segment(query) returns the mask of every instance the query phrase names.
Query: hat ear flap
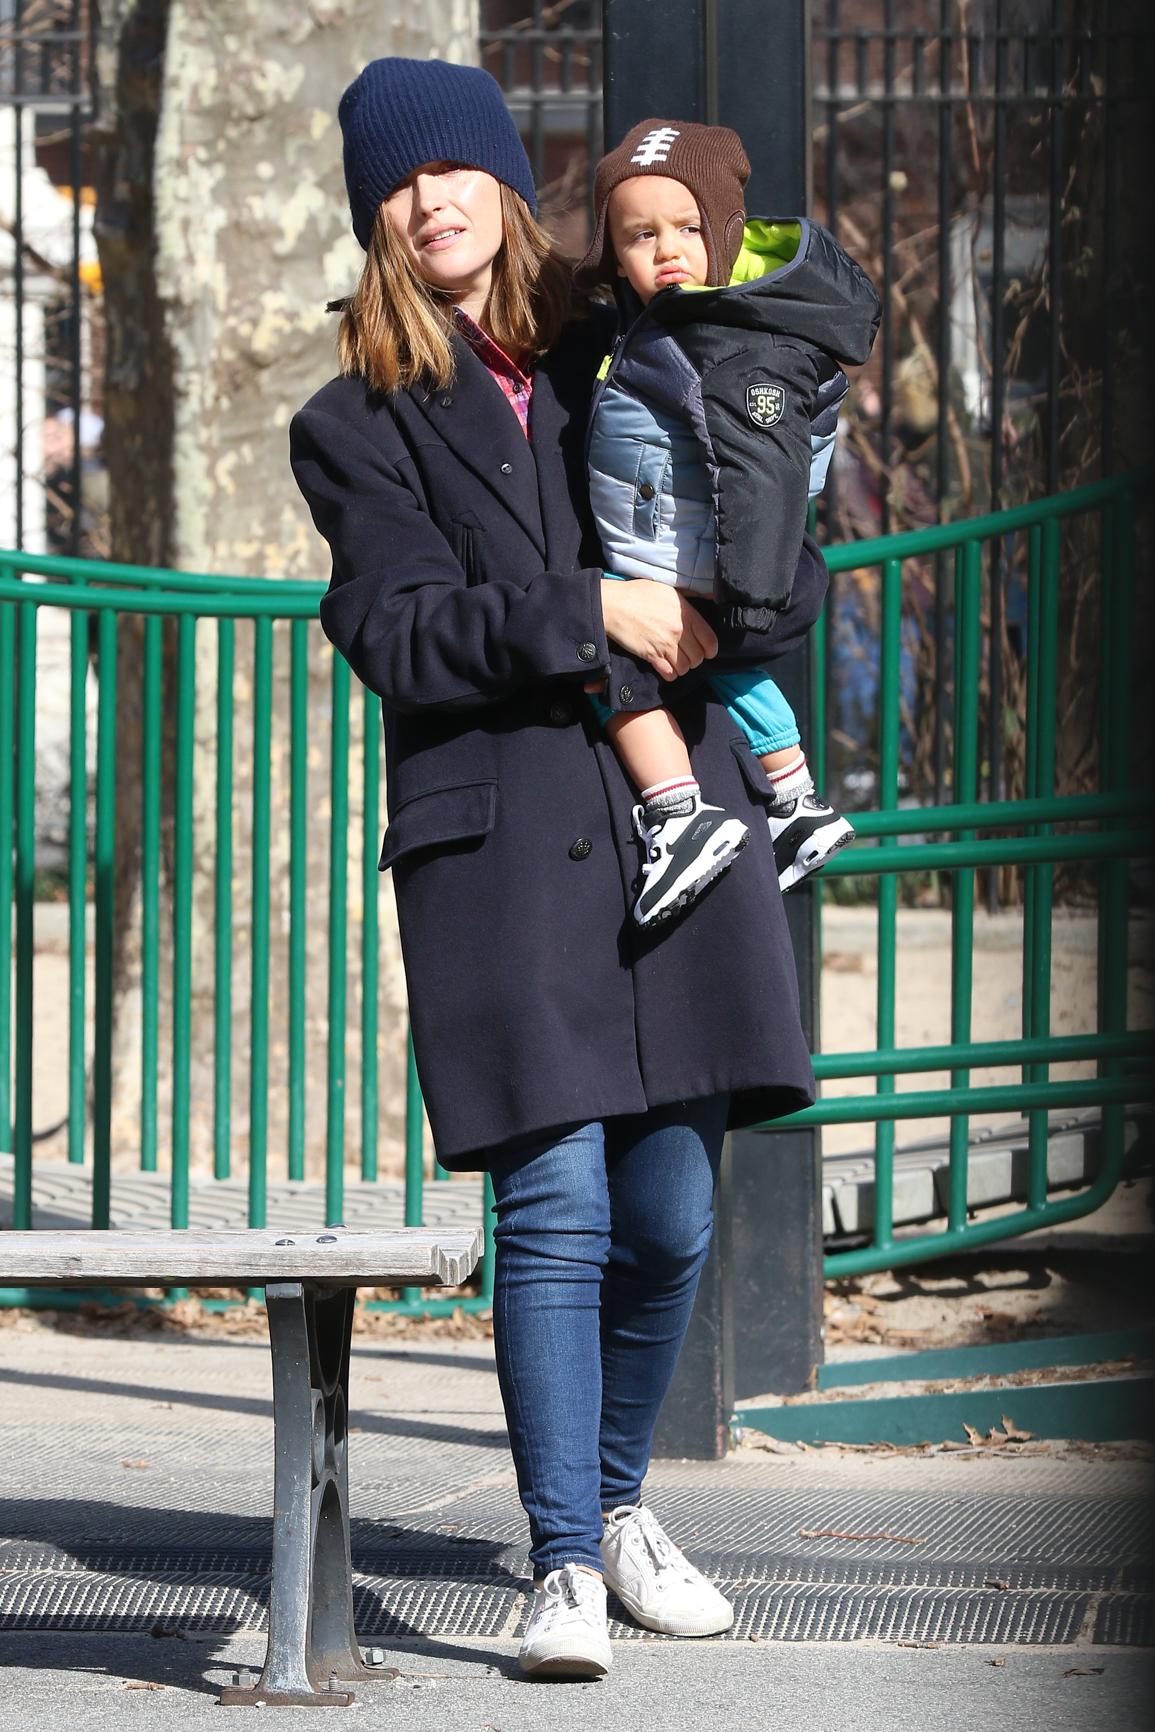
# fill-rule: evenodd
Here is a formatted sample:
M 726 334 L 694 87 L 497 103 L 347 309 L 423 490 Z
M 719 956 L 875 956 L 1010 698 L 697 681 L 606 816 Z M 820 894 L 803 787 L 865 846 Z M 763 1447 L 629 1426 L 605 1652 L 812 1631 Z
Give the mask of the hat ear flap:
M 724 234 L 724 251 L 725 281 L 728 284 L 735 263 L 741 250 L 744 238 L 746 215 L 745 211 L 740 209 L 730 215 L 726 223 Z
M 715 287 L 725 286 L 729 273 L 727 260 L 723 248 L 719 247 L 707 213 L 699 200 L 699 225 L 706 248 L 709 268 L 708 277 L 708 286 Z

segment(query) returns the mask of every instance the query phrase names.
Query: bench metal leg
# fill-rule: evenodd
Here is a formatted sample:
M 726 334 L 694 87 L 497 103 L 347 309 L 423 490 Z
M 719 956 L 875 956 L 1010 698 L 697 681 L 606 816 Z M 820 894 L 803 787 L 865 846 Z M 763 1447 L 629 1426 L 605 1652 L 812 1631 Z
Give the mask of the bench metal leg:
M 355 1290 L 299 1282 L 270 1284 L 266 1288 L 272 1358 L 274 1409 L 274 1515 L 267 1651 L 263 1671 L 254 1686 L 229 1685 L 221 1691 L 220 1702 L 227 1705 L 349 1705 L 355 1698 L 347 1682 L 393 1675 L 365 1666 L 356 1639 L 353 1617 L 347 1469 L 347 1425 L 349 1358 Z

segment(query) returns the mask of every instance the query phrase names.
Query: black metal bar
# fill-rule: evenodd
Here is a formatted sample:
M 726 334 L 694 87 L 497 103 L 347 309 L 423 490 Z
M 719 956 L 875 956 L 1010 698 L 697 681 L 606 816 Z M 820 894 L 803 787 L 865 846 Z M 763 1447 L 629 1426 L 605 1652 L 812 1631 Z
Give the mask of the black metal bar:
M 674 118 L 703 119 L 701 0 L 684 0 L 672 7 L 667 0 L 603 0 L 603 45 L 604 137 L 610 148 L 637 121 L 650 115 Z
M 656 1454 L 713 1457 L 725 1452 L 733 1393 L 799 1389 L 813 1372 L 820 1345 L 821 1309 L 816 1260 L 809 1279 L 776 1314 L 780 1328 L 767 1330 L 767 1317 L 782 1300 L 782 1275 L 801 1246 L 813 1247 L 820 1195 L 817 1137 L 808 1131 L 730 1138 L 716 1195 L 714 1236 L 685 1346 L 660 1418 L 654 1444 Z M 711 95 L 703 44 L 708 21 L 716 44 L 717 114 L 742 135 L 753 167 L 746 198 L 751 212 L 785 215 L 806 209 L 809 189 L 808 21 L 806 0 L 729 0 L 706 13 L 706 0 L 686 0 L 672 8 L 655 0 L 604 0 L 605 126 L 609 144 L 645 115 L 705 120 Z M 808 1035 L 816 1029 L 815 908 L 812 891 L 794 891 L 785 905 L 795 946 Z M 810 721 L 808 656 L 798 655 L 780 678 L 806 729 Z
M 722 119 L 719 106 L 719 61 L 718 12 L 719 0 L 702 0 L 702 47 L 704 86 L 704 119 L 710 124 L 719 124 Z
M 24 0 L 16 0 L 14 19 L 16 35 L 13 50 L 13 78 L 16 103 L 13 114 L 15 128 L 13 226 L 14 353 L 15 365 L 15 479 L 16 487 L 14 525 L 16 547 L 24 548 L 24 310 L 25 288 L 24 255 L 24 121 L 22 104 L 24 72 L 24 42 L 20 30 Z
M 839 116 L 838 93 L 840 42 L 838 34 L 839 0 L 827 0 L 828 38 L 826 44 L 826 129 L 824 171 L 827 225 L 834 236 L 838 235 L 839 195 Z M 817 720 L 824 730 L 823 759 L 826 766 L 826 797 L 831 799 L 830 788 L 833 783 L 831 747 L 836 710 L 835 655 L 834 621 L 837 616 L 837 577 L 832 575 L 827 600 L 827 628 L 823 637 L 823 684 L 826 697 L 822 716 Z M 820 520 L 826 541 L 836 539 L 838 534 L 839 466 L 836 448 L 823 495 L 819 502 Z
M 1002 503 L 1004 446 L 1003 437 L 1006 392 L 1005 287 L 1007 108 L 1000 100 L 994 110 L 991 306 L 991 389 L 990 510 L 997 511 Z M 1005 574 L 1000 541 L 996 538 L 990 543 L 988 573 L 990 618 L 988 708 L 988 794 L 991 801 L 1001 799 L 1004 671 L 1003 656 Z M 1005 93 L 1008 49 L 1005 27 L 1005 0 L 995 0 L 995 90 L 998 97 Z M 998 908 L 997 873 L 993 868 L 985 874 L 986 903 L 992 913 Z
M 1046 456 L 1046 493 L 1058 491 L 1060 467 L 1061 286 L 1062 216 L 1062 108 L 1058 99 L 1063 87 L 1062 65 L 1061 0 L 1052 0 L 1050 86 L 1048 239 L 1049 347 Z
M 952 274 L 951 269 L 951 159 L 953 142 L 954 112 L 950 99 L 952 72 L 950 17 L 953 0 L 940 0 L 938 49 L 939 55 L 939 90 L 944 99 L 938 113 L 938 323 L 936 353 L 938 390 L 936 467 L 938 518 L 944 519 L 944 503 L 950 491 L 950 423 Z M 944 672 L 947 666 L 947 574 L 944 554 L 934 555 L 934 669 L 933 775 L 935 805 L 945 804 L 946 742 Z
M 530 54 L 531 71 L 530 75 L 531 93 L 531 158 L 535 180 L 540 185 L 545 175 L 545 104 L 547 99 L 544 84 L 544 45 L 542 37 L 542 24 L 543 0 L 533 0 L 533 29 Z
M 1113 472 L 1115 459 L 1114 402 L 1115 339 L 1114 327 L 1117 289 L 1117 224 L 1116 219 L 1118 115 L 1115 101 L 1117 74 L 1116 36 L 1108 23 L 1104 36 L 1104 117 L 1103 284 L 1101 423 L 1101 472 L 1105 477 Z
M 83 517 L 82 384 L 82 302 L 80 272 L 80 188 L 82 180 L 81 145 L 81 114 L 79 102 L 72 102 L 69 118 L 69 151 L 70 175 L 73 191 L 71 214 L 71 267 L 69 285 L 71 316 L 69 335 L 70 393 L 73 416 L 73 443 L 71 477 L 71 519 L 68 538 L 69 550 L 74 556 L 80 555 Z M 80 0 L 72 0 L 71 25 L 75 33 L 70 50 L 70 83 L 74 93 L 80 89 L 80 50 L 82 38 L 78 29 Z
M 884 0 L 884 20 L 886 32 L 883 45 L 882 162 L 882 374 L 880 395 L 881 519 L 882 534 L 891 529 L 891 488 L 894 342 L 892 301 L 894 269 L 893 251 L 895 216 L 894 184 L 895 144 L 893 95 L 895 62 L 894 23 L 894 0 Z

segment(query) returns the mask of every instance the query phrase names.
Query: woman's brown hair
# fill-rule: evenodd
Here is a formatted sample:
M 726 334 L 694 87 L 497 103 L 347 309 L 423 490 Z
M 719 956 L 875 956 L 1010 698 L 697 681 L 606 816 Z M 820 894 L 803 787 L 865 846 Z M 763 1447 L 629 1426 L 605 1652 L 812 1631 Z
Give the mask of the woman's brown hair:
M 382 205 L 378 210 L 359 284 L 352 295 L 329 306 L 342 314 L 337 344 L 342 374 L 363 376 L 375 390 L 389 392 L 421 382 L 440 389 L 452 382 L 456 365 L 450 342 L 453 302 L 420 278 Z M 508 354 L 525 362 L 548 351 L 573 310 L 572 265 L 553 252 L 551 238 L 535 220 L 523 199 L 503 183 L 500 187 L 504 229 L 502 245 L 493 262 L 492 284 L 485 312 L 485 328 Z

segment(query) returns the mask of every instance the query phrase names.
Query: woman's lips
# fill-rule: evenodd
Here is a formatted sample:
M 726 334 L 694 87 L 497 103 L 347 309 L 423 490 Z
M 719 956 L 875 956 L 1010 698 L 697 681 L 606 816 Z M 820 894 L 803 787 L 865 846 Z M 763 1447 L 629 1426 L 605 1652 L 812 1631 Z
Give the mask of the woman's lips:
M 447 233 L 438 233 L 428 240 L 421 243 L 420 250 L 438 252 L 446 250 L 456 243 L 465 231 L 461 229 L 455 229 Z

